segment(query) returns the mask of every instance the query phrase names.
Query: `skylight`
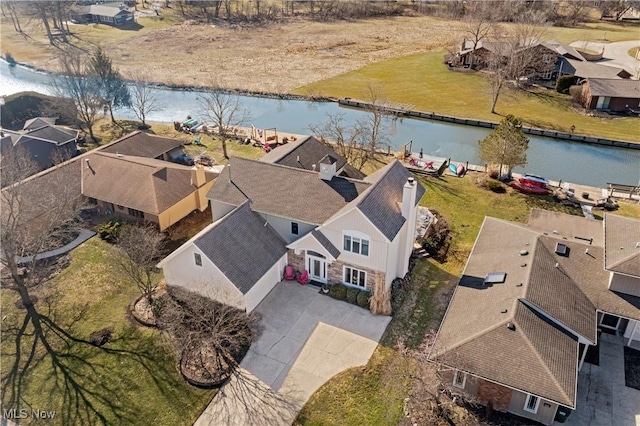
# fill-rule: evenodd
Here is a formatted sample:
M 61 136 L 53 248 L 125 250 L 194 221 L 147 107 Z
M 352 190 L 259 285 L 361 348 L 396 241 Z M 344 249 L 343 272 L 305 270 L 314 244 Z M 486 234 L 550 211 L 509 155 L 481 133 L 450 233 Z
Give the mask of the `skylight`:
M 492 273 L 488 273 L 484 281 L 485 283 L 490 284 L 504 283 L 506 278 L 506 272 L 490 272 Z
M 558 255 L 567 257 L 569 254 L 569 248 L 566 244 L 560 243 L 558 243 L 556 244 L 555 253 L 558 254 Z

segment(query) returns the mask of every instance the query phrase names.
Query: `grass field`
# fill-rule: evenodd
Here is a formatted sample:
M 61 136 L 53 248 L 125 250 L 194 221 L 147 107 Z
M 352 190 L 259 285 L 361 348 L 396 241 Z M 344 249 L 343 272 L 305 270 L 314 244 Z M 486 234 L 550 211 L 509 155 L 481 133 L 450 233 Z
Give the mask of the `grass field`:
M 172 352 L 158 332 L 135 326 L 126 316 L 126 308 L 140 294 L 135 286 L 122 282 L 108 265 L 107 259 L 113 247 L 95 237 L 71 252 L 72 262 L 67 269 L 32 294 L 38 297 L 37 309 L 55 319 L 56 323 L 78 338 L 87 339 L 92 332 L 106 328 L 112 329 L 112 340 L 104 349 L 81 343 L 72 343 L 67 347 L 49 334 L 56 353 L 68 367 L 72 376 L 107 424 L 158 425 L 192 425 L 215 392 L 193 388 L 182 379 Z M 34 368 L 25 382 L 22 397 L 32 407 L 44 410 L 53 410 L 58 413 L 50 424 L 81 424 L 77 417 L 65 421 L 63 416 L 74 408 L 63 404 L 59 377 L 53 376 L 49 358 L 45 357 Z M 2 374 L 6 373 L 11 364 L 14 341 L 9 331 L 11 326 L 22 322 L 25 311 L 17 309 L 14 303 L 17 299 L 17 293 L 4 289 L 0 291 L 3 318 L 2 353 Z M 24 335 L 23 350 L 29 347 L 32 335 Z M 86 424 L 100 423 L 97 415 L 90 415 Z
M 460 73 L 450 71 L 443 61 L 444 52 L 429 52 L 394 59 L 366 66 L 360 69 L 335 77 L 296 89 L 295 94 L 321 94 L 327 96 L 363 99 L 369 82 L 382 86 L 383 94 L 381 98 L 403 104 L 405 108 L 460 117 L 480 119 L 497 122 L 506 114 L 513 114 L 528 125 L 560 131 L 569 132 L 575 124 L 575 134 L 596 135 L 618 139 L 640 142 L 637 118 L 608 119 L 587 116 L 570 107 L 568 96 L 549 90 L 516 91 L 504 90 L 496 109 L 498 114 L 491 114 L 491 95 L 488 85 L 482 73 Z

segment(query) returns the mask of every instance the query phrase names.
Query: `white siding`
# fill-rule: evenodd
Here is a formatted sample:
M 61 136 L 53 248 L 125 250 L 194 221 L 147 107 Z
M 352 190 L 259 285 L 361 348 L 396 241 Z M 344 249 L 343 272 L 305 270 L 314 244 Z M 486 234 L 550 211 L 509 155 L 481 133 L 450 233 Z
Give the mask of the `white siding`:
M 236 208 L 237 207 L 230 204 L 224 203 L 217 201 L 211 200 L 210 202 L 213 222 L 215 222 Z
M 322 227 L 322 233 L 341 251 L 340 260 L 346 263 L 356 266 L 361 266 L 378 271 L 387 271 L 388 259 L 387 255 L 388 251 L 388 243 L 385 238 L 376 227 L 374 227 L 362 213 L 358 209 L 354 209 L 349 212 L 335 221 L 326 226 Z M 369 250 L 369 255 L 365 256 L 344 251 L 343 244 L 343 238 L 344 232 L 348 232 L 350 229 L 368 235 L 370 239 Z
M 243 295 L 211 261 L 194 245 L 190 245 L 181 252 L 167 262 L 162 268 L 164 273 L 165 280 L 168 285 L 178 286 L 241 309 L 245 309 L 245 301 Z M 200 253 L 202 260 L 202 266 L 196 266 L 194 258 L 194 253 Z
M 270 215 L 268 214 L 260 213 L 261 215 L 288 244 L 294 241 L 315 229 L 316 225 L 314 225 L 298 221 L 294 221 L 298 224 L 298 235 L 291 235 L 291 224 L 292 220 Z
M 401 272 L 403 268 L 402 262 L 399 261 L 401 256 L 401 250 L 403 238 L 402 237 L 402 232 L 399 232 L 395 239 L 388 245 L 387 262 L 386 286 L 389 288 L 393 280 L 397 277 L 402 277 Z
M 251 312 L 275 286 L 282 279 L 285 266 L 287 262 L 287 257 L 286 254 L 276 263 L 270 269 L 251 289 L 245 296 L 245 304 L 247 312 Z

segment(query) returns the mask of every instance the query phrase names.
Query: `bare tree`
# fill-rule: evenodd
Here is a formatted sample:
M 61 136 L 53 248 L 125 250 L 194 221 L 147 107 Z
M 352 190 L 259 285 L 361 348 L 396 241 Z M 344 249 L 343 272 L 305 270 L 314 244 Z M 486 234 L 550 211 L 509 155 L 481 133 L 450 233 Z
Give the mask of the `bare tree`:
M 336 114 L 328 114 L 327 119 L 322 125 L 315 125 L 313 124 L 309 126 L 311 133 L 318 139 L 334 148 L 339 154 L 346 158 L 349 163 L 360 171 L 368 161 L 370 157 L 368 147 L 365 141 L 365 136 L 363 128 L 357 123 L 351 126 L 346 125 L 344 121 L 344 114 L 338 113 Z
M 115 253 L 114 261 L 120 273 L 129 281 L 136 285 L 141 292 L 142 296 L 146 298 L 149 306 L 153 306 L 153 301 L 152 296 L 156 285 L 154 279 L 156 268 L 155 266 L 160 259 L 163 253 L 164 243 L 164 236 L 152 225 L 139 226 L 133 225 L 126 225 L 119 234 L 117 241 L 117 247 L 120 249 Z
M 198 97 L 198 102 L 201 114 L 213 123 L 217 130 L 222 145 L 224 158 L 228 159 L 226 142 L 233 136 L 233 126 L 240 126 L 246 123 L 250 116 L 249 112 L 243 105 L 240 97 L 222 90 L 222 86 L 217 82 L 212 85 Z
M 473 43 L 473 49 L 475 50 L 480 42 L 489 36 L 493 28 L 494 23 L 491 17 L 490 11 L 487 10 L 486 3 L 481 3 L 482 5 L 478 12 L 465 18 L 465 22 L 464 31 L 466 35 L 468 35 Z
M 157 95 L 154 91 L 152 85 L 144 73 L 136 73 L 131 76 L 133 81 L 130 86 L 132 108 L 135 114 L 142 122 L 142 126 L 146 128 L 146 119 L 149 114 L 163 110 L 164 106 Z
M 365 117 L 359 120 L 358 124 L 366 138 L 369 151 L 369 156 L 373 159 L 379 149 L 389 144 L 388 131 L 385 120 L 389 115 L 386 111 L 386 102 L 383 97 L 384 91 L 382 86 L 369 81 L 364 93 L 364 98 L 368 105 L 364 108 L 367 113 Z
M 93 131 L 93 127 L 98 119 L 104 103 L 102 96 L 99 82 L 94 78 L 90 78 L 91 72 L 90 65 L 86 57 L 75 50 L 75 52 L 63 54 L 60 58 L 60 65 L 63 72 L 59 75 L 51 78 L 52 89 L 57 96 L 72 99 L 75 104 L 78 116 L 78 121 L 81 127 L 88 131 L 92 140 L 97 141 Z
M 10 0 L 6 1 L 0 2 L 0 10 L 3 16 L 11 19 L 13 26 L 15 31 L 22 34 L 23 32 L 20 21 L 20 16 L 18 10 L 19 1 L 14 0 Z

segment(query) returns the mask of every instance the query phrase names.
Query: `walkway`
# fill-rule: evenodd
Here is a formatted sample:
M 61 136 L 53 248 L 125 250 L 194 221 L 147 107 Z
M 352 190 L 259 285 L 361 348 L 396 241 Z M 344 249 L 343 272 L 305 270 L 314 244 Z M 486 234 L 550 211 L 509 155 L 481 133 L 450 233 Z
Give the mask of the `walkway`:
M 568 426 L 640 426 L 640 391 L 625 386 L 624 371 L 623 337 L 602 334 L 600 338 L 600 347 L 599 366 L 585 363 L 579 373 L 578 378 L 576 410 L 570 414 L 565 423 Z
M 319 387 L 336 374 L 349 368 L 366 364 L 375 349 L 391 318 L 383 316 L 372 316 L 368 310 L 319 294 L 318 287 L 302 286 L 294 282 L 283 281 L 277 285 L 255 310 L 261 314 L 262 333 L 252 345 L 241 365 L 242 369 L 240 377 L 235 377 L 219 392 L 196 422 L 195 426 L 214 425 L 278 425 L 291 424 L 306 401 Z
M 35 260 L 45 259 L 54 257 L 59 256 L 68 252 L 77 247 L 95 235 L 97 234 L 93 231 L 87 230 L 82 230 L 76 239 L 60 248 L 40 253 L 35 256 Z M 28 264 L 33 260 L 33 256 L 24 256 L 17 259 L 17 263 L 20 265 Z

